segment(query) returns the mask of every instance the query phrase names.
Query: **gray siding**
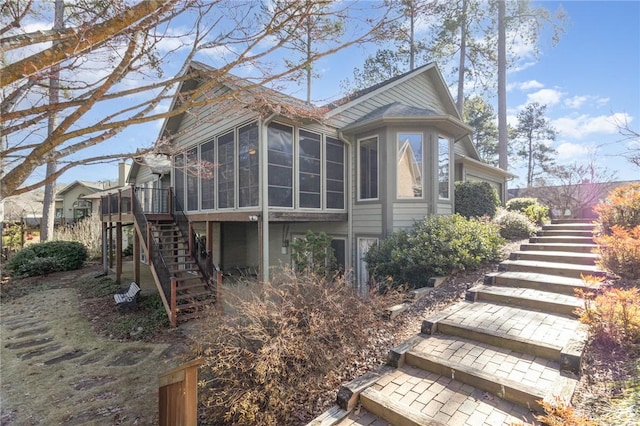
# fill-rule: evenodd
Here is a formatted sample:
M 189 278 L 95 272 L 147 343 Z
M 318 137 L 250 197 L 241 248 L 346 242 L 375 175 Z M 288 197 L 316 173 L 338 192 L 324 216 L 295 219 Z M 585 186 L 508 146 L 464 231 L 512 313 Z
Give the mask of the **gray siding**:
M 405 105 L 431 109 L 446 114 L 444 105 L 438 95 L 433 81 L 429 78 L 427 72 L 410 79 L 402 82 L 374 96 L 359 102 L 355 105 L 339 113 L 330 119 L 330 123 L 336 127 L 341 128 L 357 120 L 376 109 L 394 102 L 399 102 Z
M 393 203 L 393 231 L 400 229 L 406 229 L 413 226 L 414 222 L 422 220 L 425 216 L 429 214 L 429 209 L 430 207 L 428 203 Z
M 352 214 L 353 228 L 354 235 L 355 234 L 381 235 L 383 233 L 382 224 L 382 204 L 357 204 L 353 206 Z
M 214 104 L 210 104 L 191 110 L 183 115 L 179 128 L 176 132 L 179 134 L 173 142 L 173 147 L 177 149 L 183 148 L 207 141 L 227 130 L 246 121 L 257 119 L 257 113 L 252 112 L 240 105 L 232 103 L 228 101 L 225 101 Z M 211 97 L 219 96 L 224 91 L 212 92 Z

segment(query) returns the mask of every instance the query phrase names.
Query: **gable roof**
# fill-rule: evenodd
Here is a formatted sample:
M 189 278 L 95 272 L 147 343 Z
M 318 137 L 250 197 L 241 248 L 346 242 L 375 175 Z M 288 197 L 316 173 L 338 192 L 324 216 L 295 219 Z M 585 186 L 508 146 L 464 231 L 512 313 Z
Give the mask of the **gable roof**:
M 92 193 L 95 192 L 100 191 L 104 189 L 103 183 L 86 181 L 76 180 L 59 191 L 57 192 L 56 196 L 60 196 L 65 194 L 65 193 L 78 186 L 82 186 Z

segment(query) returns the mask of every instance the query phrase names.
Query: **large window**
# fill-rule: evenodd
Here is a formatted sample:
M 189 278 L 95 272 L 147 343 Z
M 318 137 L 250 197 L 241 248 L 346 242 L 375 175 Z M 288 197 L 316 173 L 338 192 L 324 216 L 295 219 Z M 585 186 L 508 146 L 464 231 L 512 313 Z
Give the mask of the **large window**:
M 198 191 L 199 169 L 198 153 L 197 146 L 188 150 L 186 154 L 187 156 L 186 179 L 187 203 L 187 210 L 190 211 L 198 210 Z
M 397 141 L 397 198 L 422 198 L 423 194 L 422 163 L 423 165 L 423 138 L 421 133 L 399 133 Z
M 240 128 L 238 132 L 239 172 L 238 181 L 239 179 L 239 207 L 257 206 L 259 199 L 259 167 L 258 128 L 255 123 Z
M 179 209 L 183 209 L 185 205 L 185 193 L 184 189 L 185 183 L 185 165 L 184 154 L 180 153 L 175 156 L 174 163 L 174 177 L 175 197 L 178 204 L 177 206 Z
M 345 203 L 344 198 L 344 166 L 345 162 L 344 143 L 337 139 L 326 137 L 326 208 L 331 209 L 344 209 Z
M 299 130 L 299 152 L 298 150 L 299 171 L 298 175 L 299 181 L 299 206 L 302 208 L 321 208 L 321 202 L 321 136 L 318 134 L 309 132 L 304 130 Z
M 235 207 L 234 185 L 234 131 L 218 137 L 218 208 L 231 208 Z
M 358 152 L 359 184 L 359 200 L 378 199 L 378 141 L 377 137 L 372 137 L 358 142 L 359 147 Z
M 276 123 L 271 123 L 268 128 L 268 205 L 279 207 L 293 207 L 293 198 L 292 194 L 293 182 L 293 132 L 291 127 Z
M 215 168 L 214 149 L 215 145 L 213 140 L 201 145 L 201 208 L 204 210 L 215 208 Z
M 449 140 L 442 136 L 438 136 L 438 173 L 439 195 L 439 199 L 450 199 L 450 147 Z

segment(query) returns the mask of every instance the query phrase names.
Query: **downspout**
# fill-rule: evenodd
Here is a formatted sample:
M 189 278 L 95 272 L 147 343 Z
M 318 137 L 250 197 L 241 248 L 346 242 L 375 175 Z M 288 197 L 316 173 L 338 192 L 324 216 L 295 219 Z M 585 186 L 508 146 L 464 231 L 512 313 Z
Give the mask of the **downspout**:
M 348 155 L 347 158 L 347 169 L 346 173 L 347 187 L 346 193 L 348 198 L 347 202 L 348 204 L 347 216 L 348 220 L 348 243 L 351 248 L 349 261 L 352 270 L 354 272 L 357 261 L 354 261 L 354 254 L 357 250 L 356 243 L 354 240 L 353 229 L 353 201 L 355 197 L 352 196 L 352 192 L 353 184 L 351 171 L 354 169 L 349 165 L 352 160 L 351 155 Z M 344 142 L 349 146 L 348 154 L 352 152 L 351 148 L 353 145 L 351 141 L 346 137 L 342 131 L 338 131 L 338 138 Z
M 262 277 L 263 282 L 269 282 L 269 266 L 270 262 L 269 249 L 269 217 L 268 194 L 268 167 L 267 163 L 268 155 L 268 133 L 267 128 L 270 123 L 278 114 L 274 113 L 264 119 L 259 120 L 259 126 L 261 133 L 260 141 L 261 157 L 259 164 L 261 168 L 260 175 L 261 201 L 261 214 L 260 218 L 262 227 L 262 257 L 261 261 Z

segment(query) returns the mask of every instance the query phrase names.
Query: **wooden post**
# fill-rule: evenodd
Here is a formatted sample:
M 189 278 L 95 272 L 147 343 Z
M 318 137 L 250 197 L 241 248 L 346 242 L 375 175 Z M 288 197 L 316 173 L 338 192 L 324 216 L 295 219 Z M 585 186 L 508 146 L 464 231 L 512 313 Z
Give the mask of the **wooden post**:
M 122 222 L 118 222 L 116 225 L 116 283 L 121 283 L 123 264 L 122 254 L 123 248 L 123 239 Z
M 117 197 L 118 203 L 118 222 L 121 222 L 122 220 L 122 191 L 120 188 L 118 191 L 118 199 Z
M 109 267 L 112 268 L 114 267 L 113 250 L 113 222 L 109 222 L 108 233 L 108 243 L 109 253 L 108 251 L 109 257 Z
M 264 230 L 263 222 L 262 218 L 259 218 L 258 223 L 258 245 L 259 249 L 258 254 L 259 258 L 258 279 L 259 282 L 264 282 Z
M 172 189 L 170 186 L 168 189 L 168 212 L 169 214 L 173 214 L 173 200 Z
M 102 221 L 102 253 L 103 269 L 103 273 L 107 276 L 109 268 L 108 259 L 109 248 L 108 241 L 108 223 Z
M 219 312 L 222 313 L 224 312 L 224 308 L 222 299 L 223 295 L 223 274 L 221 270 L 217 270 L 216 273 L 216 306 Z
M 159 376 L 159 426 L 197 426 L 197 421 L 198 394 L 197 389 L 198 368 L 202 363 L 202 359 L 197 359 L 164 373 Z
M 140 265 L 140 252 L 141 248 L 140 243 L 140 239 L 138 233 L 136 229 L 134 229 L 133 236 L 133 254 L 134 260 L 133 258 L 134 264 L 134 281 L 139 285 L 141 284 Z
M 173 328 L 177 327 L 177 304 L 176 300 L 177 294 L 177 284 L 176 277 L 171 277 L 170 302 L 170 311 L 171 309 L 170 317 L 171 327 Z

